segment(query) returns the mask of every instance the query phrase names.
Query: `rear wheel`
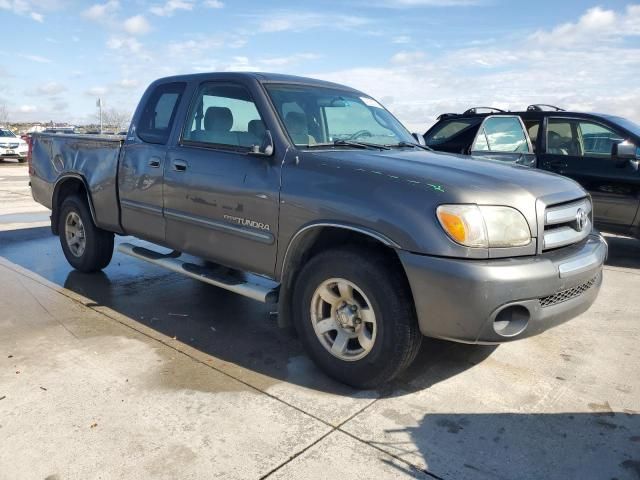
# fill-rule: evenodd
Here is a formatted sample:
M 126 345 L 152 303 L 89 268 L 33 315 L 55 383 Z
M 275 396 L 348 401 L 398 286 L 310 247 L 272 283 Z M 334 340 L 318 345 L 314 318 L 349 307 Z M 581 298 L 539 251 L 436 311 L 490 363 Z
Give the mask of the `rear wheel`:
M 87 273 L 99 271 L 108 265 L 112 257 L 114 245 L 114 235 L 95 226 L 86 201 L 77 195 L 72 195 L 64 199 L 60 209 L 58 229 L 61 245 L 67 261 L 77 270 Z
M 386 256 L 370 250 L 358 250 L 350 248 L 326 251 L 311 259 L 303 268 L 297 280 L 294 292 L 294 321 L 299 335 L 309 354 L 318 366 L 330 376 L 342 382 L 358 388 L 371 388 L 391 380 L 414 360 L 422 341 L 415 314 L 411 295 L 405 278 L 401 270 Z

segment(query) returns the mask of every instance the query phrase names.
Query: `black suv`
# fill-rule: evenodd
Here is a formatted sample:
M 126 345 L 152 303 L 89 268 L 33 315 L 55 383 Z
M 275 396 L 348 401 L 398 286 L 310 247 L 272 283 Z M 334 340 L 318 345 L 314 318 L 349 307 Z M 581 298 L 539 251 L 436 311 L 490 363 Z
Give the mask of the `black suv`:
M 434 150 L 516 163 L 557 173 L 574 179 L 590 192 L 594 200 L 596 225 L 603 231 L 631 235 L 640 238 L 640 126 L 622 117 L 601 114 L 570 112 L 548 105 L 532 105 L 522 112 L 510 112 L 488 107 L 475 107 L 461 114 L 447 113 L 438 117 L 437 123 L 424 134 L 425 143 Z

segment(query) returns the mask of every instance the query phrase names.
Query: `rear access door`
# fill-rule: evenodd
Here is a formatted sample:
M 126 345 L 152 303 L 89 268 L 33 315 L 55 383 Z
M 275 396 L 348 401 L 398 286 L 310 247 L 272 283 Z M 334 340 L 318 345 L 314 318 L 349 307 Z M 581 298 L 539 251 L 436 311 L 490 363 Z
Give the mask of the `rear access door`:
M 143 98 L 143 109 L 128 135 L 119 165 L 118 182 L 121 211 L 121 223 L 126 233 L 138 236 L 143 239 L 162 244 L 165 244 L 165 220 L 163 214 L 163 192 L 165 161 L 168 140 L 175 123 L 176 113 L 186 86 L 183 82 L 161 84 Z

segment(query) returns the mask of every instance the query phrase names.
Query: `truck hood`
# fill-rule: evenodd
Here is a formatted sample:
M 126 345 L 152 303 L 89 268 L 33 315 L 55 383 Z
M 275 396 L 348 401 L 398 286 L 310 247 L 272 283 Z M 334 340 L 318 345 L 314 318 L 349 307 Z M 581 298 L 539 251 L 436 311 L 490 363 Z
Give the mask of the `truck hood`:
M 317 159 L 323 166 L 351 170 L 349 178 L 356 181 L 359 176 L 364 184 L 376 184 L 381 187 L 379 191 L 405 198 L 408 209 L 416 200 L 425 208 L 448 203 L 460 203 L 509 206 L 518 209 L 527 219 L 533 235 L 537 236 L 539 217 L 546 205 L 563 202 L 585 197 L 587 193 L 573 180 L 554 174 L 514 164 L 490 160 L 481 160 L 459 155 L 413 149 L 409 150 L 392 149 L 380 152 L 357 150 L 337 150 L 309 151 L 304 154 Z M 421 193 L 416 197 L 416 189 Z
M 422 184 L 434 189 L 465 196 L 469 194 L 474 196 L 502 198 L 507 191 L 518 193 L 526 192 L 536 198 L 556 194 L 560 192 L 573 191 L 579 196 L 585 195 L 580 186 L 571 179 L 547 172 L 529 168 L 516 164 L 452 154 L 419 150 L 392 150 L 379 152 L 365 151 L 336 151 L 309 152 L 305 154 L 324 159 L 343 168 L 351 167 L 363 175 L 374 174 L 403 179 L 415 184 Z M 473 203 L 483 203 L 479 200 Z

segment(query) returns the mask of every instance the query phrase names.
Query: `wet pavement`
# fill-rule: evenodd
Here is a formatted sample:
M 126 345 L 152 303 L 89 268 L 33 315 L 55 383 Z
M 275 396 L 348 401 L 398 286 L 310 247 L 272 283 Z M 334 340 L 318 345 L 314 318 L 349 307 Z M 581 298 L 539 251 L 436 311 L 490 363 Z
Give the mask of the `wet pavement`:
M 540 336 L 496 347 L 462 345 L 427 339 L 415 364 L 399 380 L 379 391 L 356 391 L 331 381 L 313 366 L 290 331 L 278 329 L 269 307 L 117 253 L 102 273 L 89 275 L 74 271 L 65 261 L 57 238 L 41 223 L 46 211 L 24 197 L 25 168 L 0 165 L 0 439 L 0 479 L 7 478 L 357 478 L 573 478 L 640 479 L 640 307 L 634 294 L 640 289 L 640 241 L 610 236 L 610 256 L 600 297 L 590 310 L 578 318 Z M 9 209 L 19 195 L 20 209 Z M 129 237 L 116 240 L 142 243 Z

